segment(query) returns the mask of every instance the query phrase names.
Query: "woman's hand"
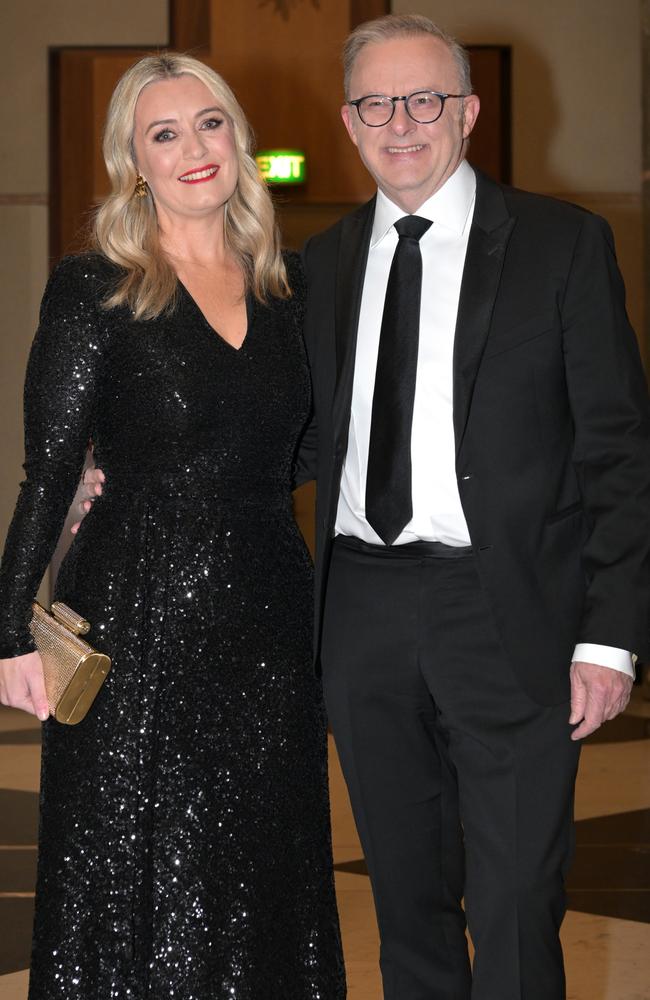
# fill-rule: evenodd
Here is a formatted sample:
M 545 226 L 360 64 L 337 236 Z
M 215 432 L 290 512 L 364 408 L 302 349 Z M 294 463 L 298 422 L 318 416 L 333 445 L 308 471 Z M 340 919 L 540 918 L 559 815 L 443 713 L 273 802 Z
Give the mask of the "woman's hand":
M 97 497 L 102 495 L 102 485 L 105 480 L 103 470 L 95 468 L 89 468 L 84 472 L 70 509 L 80 518 L 71 527 L 71 534 L 77 534 L 82 520 L 91 509 L 92 503 Z
M 0 702 L 4 705 L 26 711 L 37 716 L 41 722 L 49 717 L 49 710 L 45 687 L 42 661 L 38 652 L 31 652 L 9 659 L 0 659 Z

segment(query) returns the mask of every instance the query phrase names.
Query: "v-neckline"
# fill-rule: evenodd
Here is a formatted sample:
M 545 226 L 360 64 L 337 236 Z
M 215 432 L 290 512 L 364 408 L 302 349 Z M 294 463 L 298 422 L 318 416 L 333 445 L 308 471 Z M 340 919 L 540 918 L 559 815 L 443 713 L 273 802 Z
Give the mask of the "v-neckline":
M 245 292 L 244 296 L 246 313 L 246 329 L 241 344 L 237 347 L 227 340 L 209 321 L 193 296 L 184 283 L 178 278 L 179 285 L 189 301 L 202 320 L 204 328 L 223 345 L 238 355 L 248 342 L 252 328 L 252 324 L 254 313 L 254 298 L 250 292 Z

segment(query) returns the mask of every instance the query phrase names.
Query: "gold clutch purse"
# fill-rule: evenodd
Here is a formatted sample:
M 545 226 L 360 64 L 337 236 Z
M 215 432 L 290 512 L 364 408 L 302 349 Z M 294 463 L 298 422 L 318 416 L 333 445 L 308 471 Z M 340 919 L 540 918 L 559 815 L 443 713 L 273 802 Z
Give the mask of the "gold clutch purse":
M 59 722 L 71 725 L 78 723 L 85 717 L 110 669 L 111 662 L 108 656 L 95 650 L 79 636 L 89 632 L 90 624 L 63 603 L 54 602 L 51 615 L 39 604 L 34 601 L 32 618 L 29 627 L 42 660 L 50 714 Z

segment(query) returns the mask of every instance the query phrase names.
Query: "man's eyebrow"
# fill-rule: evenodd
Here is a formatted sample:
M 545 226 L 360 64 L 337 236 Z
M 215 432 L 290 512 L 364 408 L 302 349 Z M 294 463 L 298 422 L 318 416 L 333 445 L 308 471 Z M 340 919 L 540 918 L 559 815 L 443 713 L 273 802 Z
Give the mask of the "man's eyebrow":
M 193 117 L 198 118 L 207 113 L 216 112 L 220 114 L 225 114 L 219 106 L 213 106 L 199 110 Z M 145 131 L 145 135 L 154 127 L 162 125 L 175 123 L 177 120 L 173 118 L 169 118 L 167 119 L 157 120 L 151 123 L 150 124 Z

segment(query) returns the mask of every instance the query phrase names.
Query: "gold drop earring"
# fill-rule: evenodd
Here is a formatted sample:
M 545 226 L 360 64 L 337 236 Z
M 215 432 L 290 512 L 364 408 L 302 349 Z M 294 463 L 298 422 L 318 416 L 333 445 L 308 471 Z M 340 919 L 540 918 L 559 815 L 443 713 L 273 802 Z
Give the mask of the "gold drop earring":
M 147 196 L 149 189 L 147 182 L 143 176 L 138 172 L 134 192 L 134 197 L 138 198 L 142 198 Z

